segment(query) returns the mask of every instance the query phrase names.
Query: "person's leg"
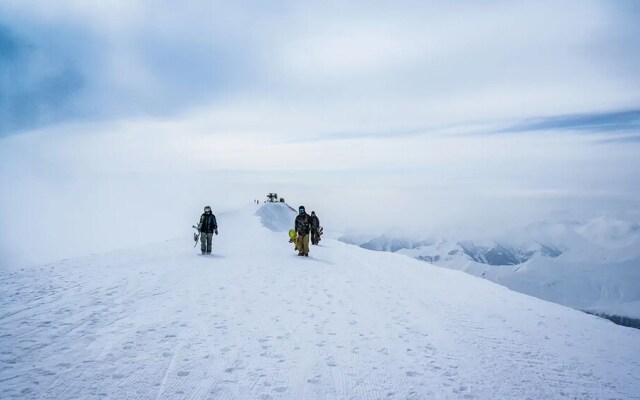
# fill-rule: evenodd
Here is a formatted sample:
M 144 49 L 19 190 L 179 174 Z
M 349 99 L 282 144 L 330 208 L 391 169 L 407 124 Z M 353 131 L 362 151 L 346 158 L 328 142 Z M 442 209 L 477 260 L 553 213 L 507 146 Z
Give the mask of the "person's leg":
M 203 254 L 206 253 L 206 236 L 207 236 L 206 232 L 201 232 L 200 235 L 201 247 L 201 251 Z
M 212 251 L 212 243 L 213 233 L 207 233 L 207 252 L 209 255 Z
M 306 255 L 308 255 L 309 251 L 309 242 L 310 236 L 309 234 L 305 234 L 303 238 L 303 253 Z
M 296 242 L 296 250 L 298 251 L 298 255 L 302 255 L 303 253 L 304 248 L 303 243 L 303 236 L 299 234 L 298 234 Z

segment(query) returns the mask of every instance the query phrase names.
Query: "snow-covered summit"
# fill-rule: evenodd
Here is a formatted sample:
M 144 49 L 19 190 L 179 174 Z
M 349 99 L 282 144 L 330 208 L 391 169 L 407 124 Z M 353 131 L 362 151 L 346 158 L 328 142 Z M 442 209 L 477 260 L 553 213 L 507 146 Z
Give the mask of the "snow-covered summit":
M 311 258 L 296 257 L 286 233 L 267 228 L 285 226 L 280 210 L 255 206 L 219 216 L 220 235 L 214 238 L 214 256 L 200 256 L 189 239 L 59 262 L 0 275 L 0 398 L 37 399 L 358 399 L 635 398 L 640 392 L 640 331 L 618 326 L 602 319 L 508 290 L 494 283 L 396 254 L 368 251 L 327 238 L 311 249 Z
M 293 227 L 296 215 L 295 210 L 283 202 L 267 202 L 260 206 L 255 213 L 258 217 L 259 215 L 262 225 L 271 230 L 277 232 L 282 232 L 287 231 Z

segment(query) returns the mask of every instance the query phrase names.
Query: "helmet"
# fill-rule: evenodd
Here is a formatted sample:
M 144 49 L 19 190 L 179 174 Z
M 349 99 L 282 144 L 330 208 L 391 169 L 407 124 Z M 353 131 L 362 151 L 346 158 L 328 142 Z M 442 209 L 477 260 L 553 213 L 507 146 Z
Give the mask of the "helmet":
M 315 217 L 315 211 L 313 211 L 312 210 L 311 215 L 314 215 Z
M 301 205 L 299 208 L 299 213 L 301 214 L 305 212 L 305 207 Z
M 211 212 L 211 208 L 210 206 L 206 206 L 205 208 L 204 206 L 204 212 Z

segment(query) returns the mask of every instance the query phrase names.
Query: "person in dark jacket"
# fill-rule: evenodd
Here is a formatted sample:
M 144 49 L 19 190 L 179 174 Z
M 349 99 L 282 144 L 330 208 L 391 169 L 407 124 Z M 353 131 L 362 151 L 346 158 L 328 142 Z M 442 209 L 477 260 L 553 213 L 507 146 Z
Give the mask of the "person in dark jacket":
M 311 243 L 314 245 L 318 245 L 320 240 L 319 230 L 320 226 L 319 218 L 316 216 L 315 211 L 311 211 Z
M 298 240 L 297 244 L 298 256 L 308 256 L 309 252 L 309 237 L 311 230 L 311 216 L 305 212 L 305 206 L 299 206 L 299 215 L 296 217 L 294 230 L 295 230 L 297 234 Z
M 200 233 L 201 244 L 201 248 L 202 254 L 211 254 L 212 250 L 212 239 L 214 234 L 217 235 L 218 233 L 218 228 L 216 218 L 212 211 L 210 206 L 206 206 L 202 215 L 199 222 L 198 229 Z

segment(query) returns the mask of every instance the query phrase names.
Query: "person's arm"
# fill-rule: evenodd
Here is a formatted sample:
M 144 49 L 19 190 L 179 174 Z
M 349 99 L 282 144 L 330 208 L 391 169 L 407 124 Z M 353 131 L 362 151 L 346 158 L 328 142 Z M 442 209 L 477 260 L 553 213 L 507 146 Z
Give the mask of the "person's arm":
M 217 221 L 215 215 L 212 215 L 213 219 L 213 224 L 214 232 L 217 236 L 218 232 L 218 228 Z

